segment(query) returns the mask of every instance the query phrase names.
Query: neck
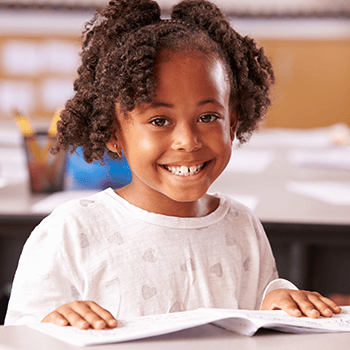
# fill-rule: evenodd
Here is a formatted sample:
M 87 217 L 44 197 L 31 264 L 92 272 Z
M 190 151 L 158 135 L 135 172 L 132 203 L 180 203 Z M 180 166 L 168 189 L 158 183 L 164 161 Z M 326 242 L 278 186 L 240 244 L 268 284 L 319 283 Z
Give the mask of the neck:
M 178 202 L 160 193 L 157 194 L 153 193 L 147 196 L 146 195 L 140 196 L 138 192 L 134 190 L 131 185 L 131 184 L 114 191 L 120 196 L 131 204 L 149 212 L 163 215 L 181 217 L 202 217 L 207 215 L 214 211 L 219 206 L 219 199 L 215 197 L 206 194 L 201 198 L 195 201 L 189 202 Z

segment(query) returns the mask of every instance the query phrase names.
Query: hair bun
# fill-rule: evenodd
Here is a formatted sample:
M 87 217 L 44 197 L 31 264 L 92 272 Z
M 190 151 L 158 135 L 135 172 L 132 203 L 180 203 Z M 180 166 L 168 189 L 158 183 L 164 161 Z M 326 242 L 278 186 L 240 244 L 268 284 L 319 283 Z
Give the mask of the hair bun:
M 110 26 L 109 32 L 114 33 L 122 34 L 156 22 L 160 21 L 160 15 L 161 13 L 160 8 L 157 2 L 150 0 L 113 0 L 101 10 L 101 15 L 107 18 L 108 21 L 115 21 L 116 23 Z
M 194 24 L 204 30 L 209 31 L 214 22 L 218 20 L 220 21 L 225 20 L 225 16 L 221 10 L 214 4 L 208 1 L 202 0 L 184 0 L 173 7 L 171 13 L 171 18 Z

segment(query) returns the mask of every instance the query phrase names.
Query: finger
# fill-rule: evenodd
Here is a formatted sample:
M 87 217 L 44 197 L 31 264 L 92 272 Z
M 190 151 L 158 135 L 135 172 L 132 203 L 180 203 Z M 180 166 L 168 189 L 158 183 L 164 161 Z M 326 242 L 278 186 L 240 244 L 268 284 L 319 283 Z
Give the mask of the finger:
M 326 317 L 330 317 L 333 315 L 333 311 L 332 310 L 328 305 L 329 304 L 325 303 L 321 296 L 312 293 L 307 296 L 307 297 L 313 305 L 319 312 L 321 316 Z
M 309 299 L 314 305 L 321 314 L 322 316 L 327 317 L 331 317 L 335 312 L 335 314 L 339 314 L 341 312 L 341 308 L 335 303 L 331 300 L 317 293 L 311 293 L 308 297 Z
M 95 303 L 91 301 L 75 301 L 65 306 L 69 306 L 67 310 L 68 314 L 69 315 L 63 314 L 69 321 L 73 326 L 78 326 L 76 327 L 84 329 L 90 327 L 96 329 L 103 329 L 107 327 L 107 322 L 102 319 L 99 314 L 100 312 L 107 311 L 100 307 Z M 87 327 L 81 319 L 88 323 Z M 91 309 L 91 305 L 92 306 L 97 312 Z M 70 322 L 78 322 L 73 324 Z
M 55 311 L 54 311 L 42 319 L 41 323 L 52 323 L 59 326 L 68 326 L 69 324 L 68 320 L 62 315 L 59 312 Z
M 279 306 L 275 305 L 274 305 L 272 309 L 280 309 L 284 311 L 290 315 L 294 317 L 301 317 L 302 315 L 302 313 L 294 300 L 290 297 L 287 299 L 283 300 L 283 302 L 279 303 Z
M 74 309 L 82 318 L 88 322 L 90 327 L 96 329 L 102 329 L 106 328 L 107 325 L 105 321 L 97 314 L 92 310 L 89 304 L 89 302 L 85 301 L 83 302 L 75 302 L 74 305 Z
M 333 312 L 333 313 L 337 314 L 341 313 L 342 310 L 341 307 L 339 307 L 337 303 L 336 303 L 332 300 L 326 297 L 324 297 L 322 296 L 321 298 L 328 306 Z
M 300 293 L 293 295 L 293 299 L 294 299 L 298 307 L 302 313 L 303 314 L 308 317 L 313 318 L 317 318 L 320 316 L 320 312 L 316 309 L 315 305 L 310 301 L 308 297 L 310 295 L 305 292 L 305 293 L 300 294 Z
M 117 327 L 118 323 L 117 321 L 110 312 L 100 306 L 94 302 L 92 301 L 86 301 L 87 304 L 95 314 L 96 314 L 105 322 L 108 327 L 113 328 Z
M 86 329 L 90 327 L 90 324 L 85 318 L 82 314 L 87 313 L 83 311 L 85 307 L 86 308 L 83 303 L 79 302 L 74 302 L 72 303 L 63 305 L 59 307 L 56 311 L 60 313 L 68 322 L 71 326 L 81 329 Z

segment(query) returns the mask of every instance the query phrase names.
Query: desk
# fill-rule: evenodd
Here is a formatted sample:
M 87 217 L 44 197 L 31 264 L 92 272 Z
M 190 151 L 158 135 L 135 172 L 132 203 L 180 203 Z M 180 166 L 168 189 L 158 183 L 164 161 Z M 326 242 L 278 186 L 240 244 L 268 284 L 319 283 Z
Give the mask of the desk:
M 213 185 L 210 190 L 236 195 L 246 195 L 258 198 L 254 211 L 263 223 L 274 252 L 280 276 L 289 279 L 302 289 L 316 290 L 327 295 L 334 292 L 350 294 L 350 282 L 346 266 L 350 266 L 350 205 L 332 205 L 324 201 L 289 191 L 285 185 L 290 181 L 333 181 L 350 184 L 350 168 L 302 167 L 292 163 L 287 157 L 293 146 L 275 142 L 255 142 L 253 138 L 249 145 L 234 151 L 233 164 L 235 155 L 245 151 L 273 152 L 273 157 L 267 167 L 258 172 L 235 170 L 229 167 Z M 0 188 L 0 286 L 11 282 L 23 244 L 32 230 L 47 214 L 32 214 L 30 206 L 46 197 L 43 195 L 31 196 L 27 182 Z M 307 133 L 302 136 L 292 135 L 301 150 L 314 149 L 327 151 L 333 147 L 323 144 L 313 147 L 301 144 L 314 136 Z M 278 131 L 272 132 L 266 131 L 261 133 L 262 138 L 266 137 L 270 140 L 276 140 L 276 135 L 280 137 Z M 252 165 L 260 159 L 252 157 L 250 161 Z
M 85 348 L 91 350 L 131 350 L 135 349 L 150 350 L 162 349 L 171 350 L 191 350 L 195 349 L 208 350 L 224 350 L 228 349 L 261 350 L 289 350 L 302 349 L 313 350 L 348 349 L 350 342 L 350 333 L 306 334 L 286 334 L 273 331 L 262 330 L 252 337 L 241 336 L 209 324 L 157 337 L 122 343 L 93 346 Z M 63 342 L 33 330 L 25 326 L 2 326 L 0 329 L 0 348 L 4 350 L 38 350 L 42 349 L 59 350 L 71 350 L 84 349 Z
M 326 295 L 336 292 L 350 294 L 350 281 L 348 275 L 348 270 L 344 266 L 350 267 L 350 205 L 333 205 L 319 199 L 306 196 L 288 190 L 288 184 L 295 183 L 333 182 L 350 185 L 350 167 L 336 167 L 319 164 L 310 164 L 304 166 L 291 162 L 290 155 L 293 150 L 326 153 L 331 149 L 336 150 L 334 146 L 327 145 L 325 141 L 319 140 L 320 145 L 312 146 L 307 144 L 293 147 L 289 144 L 271 142 L 278 136 L 278 131 L 266 131 L 272 135 L 270 141 L 261 141 L 255 142 L 253 137 L 251 144 L 242 147 L 242 151 L 254 152 L 261 152 L 262 157 L 267 152 L 273 151 L 274 157 L 270 164 L 261 172 L 238 171 L 225 171 L 210 189 L 234 195 L 256 196 L 259 200 L 254 211 L 262 222 L 273 249 L 280 275 L 296 284 L 300 289 L 316 290 Z M 302 137 L 295 135 L 296 144 L 304 142 L 304 138 L 309 137 L 306 131 Z M 258 154 L 251 157 L 252 162 L 259 161 Z M 318 139 L 321 135 L 316 136 L 311 133 L 310 138 Z M 261 138 L 265 138 L 266 134 L 262 133 Z M 235 153 L 232 161 L 234 164 Z

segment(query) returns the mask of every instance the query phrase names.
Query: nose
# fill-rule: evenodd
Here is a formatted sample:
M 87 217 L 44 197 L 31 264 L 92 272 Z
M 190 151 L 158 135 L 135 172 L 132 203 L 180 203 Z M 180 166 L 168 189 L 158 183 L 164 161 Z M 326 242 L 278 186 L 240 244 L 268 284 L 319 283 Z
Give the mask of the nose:
M 202 143 L 200 142 L 198 133 L 195 129 L 195 128 L 190 125 L 180 125 L 175 128 L 175 129 L 173 133 L 173 149 L 178 150 L 180 150 L 188 152 L 192 152 L 197 150 L 201 148 L 202 147 Z

